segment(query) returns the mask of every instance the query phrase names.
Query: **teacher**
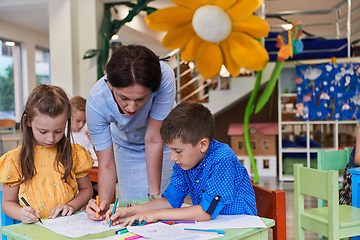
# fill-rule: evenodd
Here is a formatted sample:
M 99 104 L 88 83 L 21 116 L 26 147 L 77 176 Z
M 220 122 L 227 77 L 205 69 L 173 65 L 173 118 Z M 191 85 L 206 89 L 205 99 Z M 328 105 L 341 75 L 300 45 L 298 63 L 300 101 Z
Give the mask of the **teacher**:
M 86 109 L 87 126 L 89 131 L 91 140 L 98 158 L 98 184 L 100 203 L 98 207 L 92 198 L 85 209 L 89 218 L 95 220 L 101 220 L 105 217 L 105 213 L 109 208 L 115 188 L 117 175 L 121 198 L 121 202 L 149 195 L 150 200 L 157 198 L 169 183 L 172 171 L 173 163 L 170 159 L 170 151 L 164 143 L 160 135 L 160 128 L 162 121 L 169 113 L 175 104 L 175 82 L 174 71 L 170 66 L 163 62 L 147 47 L 139 45 L 122 45 L 115 50 L 106 68 L 106 75 L 97 82 L 91 89 L 87 100 Z M 96 219 L 96 212 L 100 213 Z

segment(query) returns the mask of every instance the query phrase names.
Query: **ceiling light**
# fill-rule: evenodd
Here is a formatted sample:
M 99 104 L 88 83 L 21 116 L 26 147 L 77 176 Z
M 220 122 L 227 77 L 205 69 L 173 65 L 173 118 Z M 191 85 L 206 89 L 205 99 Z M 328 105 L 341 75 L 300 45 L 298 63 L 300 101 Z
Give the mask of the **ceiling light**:
M 120 37 L 119 36 L 115 34 L 115 36 L 114 34 L 111 38 L 112 40 L 116 40 Z
M 293 26 L 292 24 L 283 24 L 282 27 L 283 28 L 286 30 L 290 30 L 294 27 Z
M 6 40 L 5 45 L 10 46 L 15 46 L 15 42 L 11 41 L 7 41 Z

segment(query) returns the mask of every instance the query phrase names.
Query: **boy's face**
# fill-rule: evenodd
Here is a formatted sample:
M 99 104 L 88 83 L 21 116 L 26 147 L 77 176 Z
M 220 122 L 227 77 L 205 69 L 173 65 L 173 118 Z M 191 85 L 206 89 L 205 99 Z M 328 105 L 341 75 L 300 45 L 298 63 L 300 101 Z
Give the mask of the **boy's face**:
M 80 132 L 83 127 L 84 126 L 86 122 L 86 118 L 85 111 L 80 111 L 78 110 L 72 113 L 71 122 L 71 131 L 75 133 Z
M 169 148 L 171 151 L 170 160 L 175 162 L 176 163 L 184 170 L 188 170 L 192 168 L 196 165 L 205 157 L 207 150 L 209 146 L 209 140 L 206 138 L 204 138 L 198 142 L 194 147 L 190 143 L 186 144 L 182 142 L 180 138 L 176 138 L 172 143 L 168 143 L 166 144 Z

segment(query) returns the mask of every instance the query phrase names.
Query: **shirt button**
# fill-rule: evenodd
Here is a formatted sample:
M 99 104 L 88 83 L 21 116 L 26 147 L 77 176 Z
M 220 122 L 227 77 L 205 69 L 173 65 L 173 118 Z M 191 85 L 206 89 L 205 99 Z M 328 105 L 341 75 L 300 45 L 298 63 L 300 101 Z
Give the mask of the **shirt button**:
M 199 180 L 196 180 L 197 183 L 199 183 Z

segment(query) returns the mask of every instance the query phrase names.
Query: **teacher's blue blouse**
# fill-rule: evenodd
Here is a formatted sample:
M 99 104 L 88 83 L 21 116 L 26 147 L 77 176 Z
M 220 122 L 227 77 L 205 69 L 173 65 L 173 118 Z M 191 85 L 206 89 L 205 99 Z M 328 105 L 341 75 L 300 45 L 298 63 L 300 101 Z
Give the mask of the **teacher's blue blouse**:
M 201 164 L 194 168 L 187 170 L 183 170 L 179 165 L 175 163 L 173 169 L 173 173 L 171 177 L 171 182 L 162 195 L 166 198 L 173 207 L 177 208 L 181 207 L 185 197 L 190 193 L 193 205 L 200 205 L 204 211 L 211 215 L 214 220 L 218 214 L 231 215 L 238 215 L 242 214 L 251 215 L 257 215 L 255 196 L 247 170 L 239 161 L 232 149 L 226 144 L 213 140 L 210 145 L 209 149 Z

